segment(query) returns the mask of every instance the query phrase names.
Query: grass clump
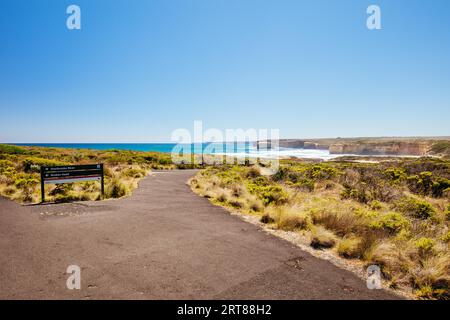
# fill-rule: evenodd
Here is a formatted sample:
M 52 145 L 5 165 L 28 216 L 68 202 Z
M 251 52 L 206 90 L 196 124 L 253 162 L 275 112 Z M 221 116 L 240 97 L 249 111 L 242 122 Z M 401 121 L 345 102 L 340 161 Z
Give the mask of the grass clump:
M 433 254 L 434 250 L 435 242 L 433 239 L 423 237 L 415 241 L 415 245 L 419 252 L 419 255 L 422 257 L 427 256 L 431 254 Z
M 311 231 L 311 235 L 310 246 L 316 249 L 330 248 L 334 247 L 337 241 L 337 239 L 335 235 L 330 231 L 321 226 L 315 226 Z
M 307 213 L 303 212 L 299 207 L 285 206 L 280 206 L 282 207 L 272 208 L 272 214 L 271 214 L 274 218 L 278 228 L 282 230 L 288 231 L 303 230 L 308 228 L 311 222 L 310 217 Z
M 346 238 L 339 241 L 337 248 L 337 251 L 339 255 L 345 258 L 352 259 L 357 258 L 361 258 L 363 254 L 363 250 L 362 241 L 360 238 L 350 237 L 351 238 Z
M 127 195 L 128 194 L 128 190 L 126 186 L 118 179 L 114 178 L 106 185 L 105 190 L 105 194 L 106 198 L 119 198 Z

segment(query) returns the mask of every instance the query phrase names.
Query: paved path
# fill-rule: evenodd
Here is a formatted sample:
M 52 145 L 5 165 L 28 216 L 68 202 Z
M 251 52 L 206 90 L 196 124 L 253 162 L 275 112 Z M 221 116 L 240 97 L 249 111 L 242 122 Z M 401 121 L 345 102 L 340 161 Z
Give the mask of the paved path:
M 396 297 L 383 291 L 367 289 L 364 282 L 351 273 L 338 268 L 328 262 L 313 257 L 289 243 L 264 232 L 257 227 L 227 213 L 224 209 L 211 205 L 207 200 L 192 193 L 186 183 L 195 171 L 173 171 L 156 173 L 143 180 L 131 197 L 119 200 L 53 205 L 22 206 L 0 197 L 0 299 L 19 299 L 261 299 L 391 299 Z M 82 271 L 81 290 L 66 290 L 66 267 L 73 264 L 79 265 Z

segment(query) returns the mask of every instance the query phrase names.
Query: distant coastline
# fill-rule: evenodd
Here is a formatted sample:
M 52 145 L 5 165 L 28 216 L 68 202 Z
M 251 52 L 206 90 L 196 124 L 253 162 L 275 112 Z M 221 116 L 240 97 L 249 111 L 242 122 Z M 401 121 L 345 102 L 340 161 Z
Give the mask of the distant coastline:
M 231 155 L 240 157 L 249 156 L 272 158 L 284 158 L 317 159 L 328 160 L 344 156 L 384 156 L 405 157 L 436 156 L 448 157 L 450 153 L 450 138 L 446 137 L 376 137 L 372 138 L 345 138 L 323 139 L 280 139 L 277 148 L 272 148 L 270 141 L 266 141 L 231 143 L 227 142 L 221 143 L 195 143 L 182 145 L 185 152 L 224 155 Z M 29 146 L 74 149 L 86 149 L 103 151 L 110 150 L 124 150 L 146 152 L 152 152 L 171 153 L 178 143 L 10 143 L 17 146 Z

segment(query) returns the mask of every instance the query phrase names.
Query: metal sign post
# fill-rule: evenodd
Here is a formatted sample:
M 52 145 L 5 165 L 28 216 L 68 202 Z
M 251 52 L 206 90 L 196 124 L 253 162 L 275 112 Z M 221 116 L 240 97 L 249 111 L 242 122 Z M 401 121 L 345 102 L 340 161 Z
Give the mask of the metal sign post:
M 103 164 L 95 164 L 91 165 L 87 165 L 53 166 L 41 166 L 41 195 L 42 203 L 45 202 L 45 184 L 57 184 L 78 182 L 87 181 L 99 181 L 101 184 L 101 188 L 102 198 L 104 195 L 104 169 Z

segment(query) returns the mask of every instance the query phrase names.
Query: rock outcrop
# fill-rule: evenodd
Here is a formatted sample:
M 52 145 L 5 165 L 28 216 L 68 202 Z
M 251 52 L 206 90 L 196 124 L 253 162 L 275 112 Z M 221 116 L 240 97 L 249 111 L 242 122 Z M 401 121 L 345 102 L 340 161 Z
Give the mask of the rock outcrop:
M 371 155 L 390 155 L 421 156 L 433 154 L 432 146 L 438 141 L 448 142 L 450 140 L 448 137 L 424 138 L 394 138 L 347 138 L 325 139 L 282 139 L 274 144 L 269 141 L 258 141 L 256 146 L 269 149 L 273 147 L 310 149 L 329 150 L 330 154 L 338 154 Z
M 345 154 L 368 155 L 403 155 L 424 156 L 429 152 L 431 145 L 429 142 L 397 142 L 387 142 L 365 143 L 351 143 L 347 144 L 343 143 L 332 144 L 329 148 L 330 154 Z

